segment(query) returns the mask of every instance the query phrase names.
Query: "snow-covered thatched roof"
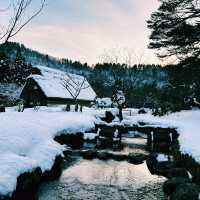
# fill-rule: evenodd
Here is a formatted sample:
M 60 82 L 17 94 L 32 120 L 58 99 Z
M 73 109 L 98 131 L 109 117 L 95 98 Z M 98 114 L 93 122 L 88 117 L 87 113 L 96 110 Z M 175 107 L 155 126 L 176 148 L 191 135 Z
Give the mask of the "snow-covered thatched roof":
M 47 97 L 52 97 L 68 99 L 75 99 L 75 97 L 79 100 L 92 101 L 96 98 L 96 94 L 89 83 L 88 82 L 85 77 L 78 75 L 73 74 L 64 72 L 59 70 L 46 67 L 42 66 L 37 66 L 41 73 L 41 75 L 38 75 L 34 74 L 28 77 L 33 79 L 39 86 Z

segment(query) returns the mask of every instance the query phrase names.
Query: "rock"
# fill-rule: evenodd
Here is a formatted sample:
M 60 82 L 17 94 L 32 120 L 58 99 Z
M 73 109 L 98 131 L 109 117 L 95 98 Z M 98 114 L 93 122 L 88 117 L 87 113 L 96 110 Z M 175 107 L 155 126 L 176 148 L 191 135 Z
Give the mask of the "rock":
M 120 161 L 122 161 L 127 160 L 128 156 L 123 154 L 113 154 L 111 155 L 113 160 Z
M 83 133 L 78 133 L 76 134 L 62 134 L 58 136 L 55 137 L 54 140 L 61 144 L 64 144 L 72 148 L 73 149 L 78 149 L 82 147 L 83 145 L 84 140 L 83 137 Z
M 146 114 L 147 112 L 144 108 L 140 108 L 142 109 L 139 109 L 138 114 Z
M 62 156 L 57 156 L 55 159 L 54 164 L 51 169 L 50 171 L 45 171 L 43 174 L 42 178 L 44 181 L 53 180 L 59 178 L 60 174 L 61 176 L 62 167 L 62 163 L 63 159 Z
M 170 144 L 166 142 L 156 142 L 154 141 L 152 150 L 156 152 L 167 154 L 171 153 L 170 152 Z
M 182 168 L 173 168 L 168 171 L 166 176 L 168 177 L 166 178 L 181 177 L 187 179 L 189 179 L 189 175 L 186 169 Z
M 0 106 L 0 112 L 5 112 L 5 107 Z
M 169 196 L 173 194 L 176 190 L 179 185 L 184 184 L 190 182 L 190 180 L 188 179 L 177 177 L 173 177 L 175 178 L 172 178 L 166 181 L 165 182 L 163 186 L 163 190 L 166 196 Z
M 157 158 L 157 154 L 153 153 L 149 155 L 146 161 L 147 166 L 151 174 L 156 174 L 157 171 L 155 166 L 156 166 L 158 162 L 156 158 Z
M 101 151 L 97 153 L 97 158 L 99 158 L 101 160 L 107 160 L 111 158 L 112 157 L 110 153 L 102 151 Z
M 11 197 L 7 196 L 4 196 L 0 195 L 0 200 L 11 200 Z
M 71 149 L 67 149 L 63 151 L 64 156 L 67 157 L 71 155 L 73 154 L 71 153 L 73 153 Z
M 158 171 L 170 170 L 171 169 L 175 167 L 175 163 L 171 161 L 160 161 L 162 162 L 158 162 L 155 167 L 156 167 Z
M 199 200 L 199 189 L 196 184 L 190 183 L 186 183 L 184 184 L 180 184 L 177 188 L 175 192 L 171 195 L 170 200 Z
M 128 162 L 134 164 L 142 164 L 144 161 L 145 159 L 146 161 L 147 155 L 140 153 L 129 153 L 128 158 Z
M 156 173 L 157 175 L 161 175 L 167 177 L 167 178 L 169 177 L 169 173 L 171 169 L 175 168 L 175 163 L 170 161 L 161 161 L 163 162 L 158 162 L 155 166 Z
M 97 152 L 94 150 L 85 150 L 87 151 L 82 151 L 81 154 L 82 157 L 83 155 L 83 158 L 88 159 L 92 159 L 96 157 L 97 156 Z
M 101 120 L 107 122 L 107 123 L 111 123 L 115 118 L 115 117 L 111 111 L 106 111 L 105 113 L 105 117 L 103 118 L 101 118 Z
M 42 174 L 42 172 L 40 168 L 37 168 L 32 172 L 25 173 L 21 175 L 17 178 L 17 186 L 15 191 L 13 192 L 11 200 L 19 200 L 26 199 L 35 200 L 36 198 L 37 191 L 39 184 L 41 180 Z

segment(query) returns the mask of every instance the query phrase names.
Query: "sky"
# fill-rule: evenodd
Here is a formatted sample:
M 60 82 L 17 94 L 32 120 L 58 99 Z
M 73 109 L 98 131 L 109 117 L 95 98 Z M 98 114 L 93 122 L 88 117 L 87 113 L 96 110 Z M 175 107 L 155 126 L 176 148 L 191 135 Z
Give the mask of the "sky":
M 125 62 L 126 55 L 130 55 L 132 63 L 160 63 L 154 52 L 147 48 L 150 31 L 147 27 L 146 22 L 149 18 L 151 13 L 157 9 L 159 5 L 158 0 L 47 0 L 45 7 L 41 14 L 36 18 L 27 26 L 14 38 L 12 40 L 25 44 L 25 46 L 56 57 L 69 58 L 73 60 L 77 60 L 91 64 L 105 61 L 105 55 L 109 55 L 109 57 L 119 57 L 120 62 Z M 3 7 L 7 4 L 8 0 L 0 0 L 0 8 Z M 39 4 L 39 0 L 33 0 L 33 8 L 37 8 Z M 6 23 L 6 15 L 1 19 L 0 23 Z

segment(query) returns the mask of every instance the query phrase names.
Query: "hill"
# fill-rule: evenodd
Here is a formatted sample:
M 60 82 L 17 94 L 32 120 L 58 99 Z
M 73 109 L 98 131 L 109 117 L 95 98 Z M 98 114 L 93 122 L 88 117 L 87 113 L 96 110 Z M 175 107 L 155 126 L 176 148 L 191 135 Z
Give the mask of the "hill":
M 5 45 L 0 47 L 0 54 L 3 52 L 7 57 L 7 61 L 10 65 L 6 64 L 7 68 L 10 66 L 10 73 L 4 73 L 7 75 L 0 76 L 0 82 L 5 83 L 4 78 L 9 83 L 15 84 L 20 86 L 23 85 L 25 77 L 30 73 L 30 66 L 41 65 L 48 67 L 57 69 L 68 72 L 85 76 L 96 92 L 98 96 L 103 97 L 110 97 L 117 84 L 123 89 L 126 95 L 127 101 L 127 106 L 136 107 L 152 107 L 155 103 L 157 98 L 161 98 L 163 90 L 168 84 L 169 77 L 167 69 L 162 67 L 158 65 L 134 65 L 130 67 L 125 64 L 121 64 L 117 63 L 116 64 L 110 63 L 97 64 L 92 67 L 85 63 L 83 64 L 78 61 L 73 61 L 69 59 L 61 58 L 56 58 L 46 54 L 43 54 L 39 52 L 26 47 L 22 44 L 11 42 Z M 25 64 L 19 69 L 15 68 L 19 68 L 19 64 L 16 64 L 17 55 Z M 20 72 L 22 77 L 14 78 L 13 75 Z M 6 93 L 1 90 L 0 88 L 0 93 Z M 25 67 L 26 69 L 25 73 L 24 71 Z M 1 65 L 0 68 L 1 71 Z

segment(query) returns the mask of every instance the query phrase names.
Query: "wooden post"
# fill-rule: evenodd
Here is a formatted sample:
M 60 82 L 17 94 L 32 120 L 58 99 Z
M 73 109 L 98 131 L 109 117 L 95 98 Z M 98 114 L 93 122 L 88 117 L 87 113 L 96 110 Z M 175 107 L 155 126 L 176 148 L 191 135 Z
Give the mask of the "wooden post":
M 71 111 L 70 110 L 70 104 L 67 104 L 66 109 L 67 112 Z

